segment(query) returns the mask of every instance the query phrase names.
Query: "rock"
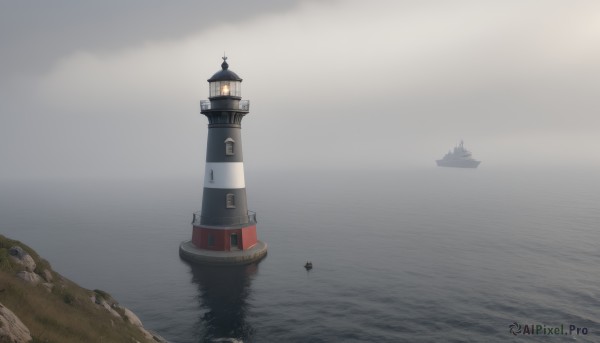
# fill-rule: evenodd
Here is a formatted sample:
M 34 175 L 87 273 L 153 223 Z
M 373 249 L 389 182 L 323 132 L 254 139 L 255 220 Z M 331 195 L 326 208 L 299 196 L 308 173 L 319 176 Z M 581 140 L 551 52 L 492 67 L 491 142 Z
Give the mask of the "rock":
M 54 286 L 54 284 L 47 282 L 46 283 L 42 283 L 42 287 L 43 286 L 48 290 L 46 291 L 51 292 Z
M 0 303 L 0 342 L 23 343 L 30 342 L 32 338 L 29 330 L 14 313 Z
M 142 327 L 139 327 L 139 329 L 146 338 L 150 340 L 154 340 L 154 336 L 152 334 Z
M 90 296 L 90 300 L 96 304 L 104 308 L 112 315 L 122 320 L 125 319 L 114 309 L 120 307 L 116 301 L 107 293 L 100 290 L 94 290 L 94 293 Z
M 47 269 L 44 269 L 41 276 L 45 279 L 44 280 L 48 282 L 52 282 L 53 281 L 53 277 L 51 272 Z
M 42 280 L 42 279 L 38 274 L 28 271 L 20 271 L 15 275 L 30 284 L 35 285 L 39 284 Z
M 139 329 L 144 335 L 147 339 L 153 340 L 159 342 L 165 342 L 167 341 L 163 338 L 154 333 L 149 331 L 144 328 L 142 323 L 138 316 L 133 313 L 132 311 L 125 307 L 121 306 L 119 306 L 123 311 L 125 317 L 130 323 L 139 328 Z
M 145 337 L 147 339 L 153 341 L 158 341 L 153 334 L 148 331 L 142 326 L 138 327 L 137 327 L 140 331 Z
M 28 255 L 20 246 L 14 246 L 10 248 L 9 249 L 9 255 L 12 256 L 13 256 L 19 259 L 23 258 L 23 256 Z
M 103 307 L 112 315 L 121 319 L 122 319 L 121 315 L 112 308 L 106 301 L 102 299 L 99 304 L 99 305 Z M 96 298 L 96 303 L 98 303 L 99 298 Z
M 170 343 L 166 339 L 154 331 L 150 330 L 144 330 L 151 335 L 153 340 L 159 343 Z M 242 343 L 244 342 L 239 341 Z
M 125 307 L 121 306 L 120 307 L 123 311 L 126 319 L 132 324 L 138 327 L 143 327 L 143 325 L 140 319 L 132 311 Z
M 36 269 L 36 264 L 32 257 L 19 246 L 14 246 L 9 249 L 9 255 L 11 260 L 16 263 L 20 265 L 24 266 L 26 271 L 32 272 Z

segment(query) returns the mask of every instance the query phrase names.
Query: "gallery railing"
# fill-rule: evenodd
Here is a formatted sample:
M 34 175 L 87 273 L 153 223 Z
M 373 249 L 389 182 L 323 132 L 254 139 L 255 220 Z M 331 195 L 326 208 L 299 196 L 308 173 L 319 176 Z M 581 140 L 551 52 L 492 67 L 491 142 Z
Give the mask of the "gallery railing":
M 233 108 L 235 110 L 249 111 L 249 107 L 250 101 L 248 100 L 240 100 L 237 107 Z M 201 100 L 200 103 L 200 107 L 201 111 L 211 110 L 211 104 L 210 100 Z
M 252 211 L 248 211 L 248 215 L 244 216 L 228 217 L 218 217 L 202 216 L 200 211 L 193 213 L 192 226 L 209 225 L 213 225 L 217 226 L 224 225 L 230 225 L 253 224 L 257 223 L 256 217 L 256 213 Z

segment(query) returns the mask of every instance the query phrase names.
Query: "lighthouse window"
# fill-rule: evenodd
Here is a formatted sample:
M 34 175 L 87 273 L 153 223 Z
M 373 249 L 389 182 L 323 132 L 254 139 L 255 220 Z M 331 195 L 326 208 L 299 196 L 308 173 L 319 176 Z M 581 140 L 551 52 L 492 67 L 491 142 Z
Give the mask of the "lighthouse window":
M 235 141 L 233 139 L 229 138 L 228 137 L 225 141 L 225 151 L 226 155 L 234 155 L 234 145 Z
M 238 81 L 233 81 L 235 82 L 231 82 L 230 86 L 231 90 L 231 94 L 232 96 L 241 97 L 241 83 Z
M 229 192 L 226 196 L 226 208 L 235 208 L 235 201 L 234 194 L 230 193 Z
M 230 96 L 241 97 L 241 83 L 238 81 L 215 81 L 209 83 L 209 97 Z
M 213 234 L 208 234 L 208 238 L 207 242 L 208 246 L 213 246 L 215 245 L 215 241 L 214 236 Z
M 221 86 L 222 88 L 221 82 L 211 82 L 210 85 L 210 97 L 222 96 L 221 95 Z
M 214 182 L 214 172 L 212 168 L 210 171 L 210 180 L 209 180 L 211 183 Z

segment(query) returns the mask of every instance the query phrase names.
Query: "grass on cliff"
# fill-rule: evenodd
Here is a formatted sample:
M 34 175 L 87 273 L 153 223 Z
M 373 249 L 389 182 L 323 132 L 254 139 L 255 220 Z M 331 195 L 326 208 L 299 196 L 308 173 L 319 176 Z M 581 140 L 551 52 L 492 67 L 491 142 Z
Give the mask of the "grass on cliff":
M 69 280 L 52 271 L 54 285 L 51 291 L 41 284 L 33 286 L 16 277 L 16 273 L 24 268 L 10 260 L 8 252 L 9 248 L 16 245 L 20 246 L 31 255 L 37 265 L 36 272 L 41 274 L 44 269 L 51 270 L 50 264 L 44 260 L 32 249 L 20 242 L 12 240 L 0 235 L 0 303 L 14 312 L 29 329 L 33 338 L 33 343 L 43 342 L 50 343 L 113 342 L 149 342 L 138 329 L 126 321 L 113 316 L 105 309 L 93 303 L 90 299 L 93 294 L 109 297 L 108 293 L 91 291 L 80 287 Z

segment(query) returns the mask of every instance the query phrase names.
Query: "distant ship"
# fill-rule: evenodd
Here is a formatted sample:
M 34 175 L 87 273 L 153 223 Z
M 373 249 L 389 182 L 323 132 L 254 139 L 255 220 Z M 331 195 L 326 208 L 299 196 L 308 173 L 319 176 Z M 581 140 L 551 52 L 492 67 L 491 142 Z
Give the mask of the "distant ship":
M 435 161 L 439 167 L 445 167 L 468 168 L 477 168 L 481 161 L 478 161 L 472 158 L 470 151 L 466 150 L 463 146 L 463 141 L 461 140 L 458 146 L 454 147 L 453 151 L 449 151 L 442 159 Z

